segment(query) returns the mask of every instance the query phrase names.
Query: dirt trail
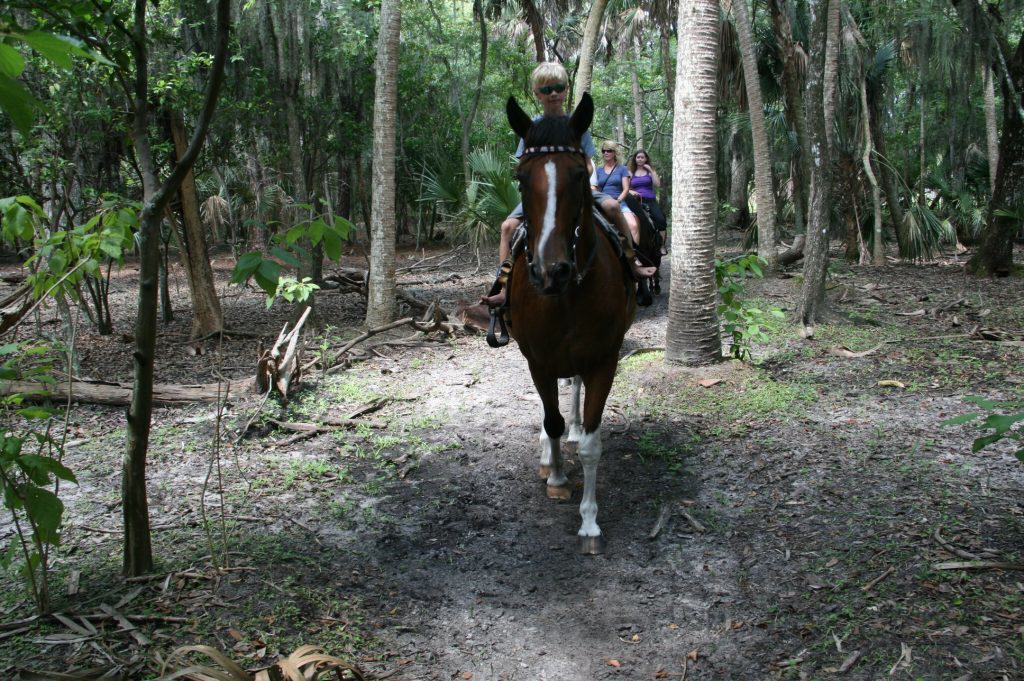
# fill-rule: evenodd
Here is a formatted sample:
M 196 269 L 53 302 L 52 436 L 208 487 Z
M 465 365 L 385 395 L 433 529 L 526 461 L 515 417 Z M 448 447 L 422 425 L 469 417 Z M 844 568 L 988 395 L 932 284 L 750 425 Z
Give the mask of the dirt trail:
M 537 474 L 540 407 L 516 346 L 493 352 L 479 335 L 378 347 L 379 354 L 334 377 L 306 376 L 306 387 L 287 407 L 269 405 L 266 412 L 284 420 L 313 421 L 389 397 L 359 428 L 282 445 L 291 434 L 259 421 L 256 434 L 224 449 L 224 493 L 232 562 L 249 568 L 213 579 L 186 576 L 147 584 L 129 607 L 188 619 L 188 624 L 144 625 L 156 649 L 192 642 L 218 645 L 252 668 L 304 643 L 317 643 L 387 678 L 519 680 L 827 678 L 843 670 L 844 678 L 1002 679 L 1024 677 L 1024 592 L 1019 571 L 934 569 L 960 552 L 1019 562 L 1024 541 L 1024 470 L 1003 445 L 971 455 L 972 430 L 940 427 L 941 420 L 966 411 L 965 394 L 1021 399 L 1021 346 L 959 338 L 925 341 L 982 326 L 1024 330 L 1021 282 L 973 282 L 950 266 L 839 270 L 832 294 L 847 320 L 822 327 L 815 342 L 800 341 L 787 321 L 771 326 L 754 365 L 732 362 L 699 371 L 666 367 L 660 353 L 637 354 L 623 363 L 604 418 L 598 519 L 610 543 L 603 557 L 576 554 L 579 488 L 569 504 L 548 500 Z M 119 578 L 118 463 L 124 435 L 121 410 L 82 406 L 76 413 L 67 461 L 82 483 L 66 491 L 69 525 L 57 567 L 58 592 L 70 569 L 81 570 L 82 595 L 60 601 L 69 610 L 117 600 L 136 589 Z M 156 411 L 150 459 L 150 498 L 160 572 L 190 571 L 212 577 L 198 500 L 214 435 L 210 406 Z M 117 660 L 137 678 L 146 655 L 125 631 L 101 629 L 102 656 L 87 643 L 40 645 L 38 637 L 67 631 L 51 624 L 0 640 L 0 673 L 24 666 L 73 668 Z M 181 339 L 191 321 L 182 314 L 161 336 L 162 376 L 207 380 L 217 365 L 241 376 L 252 359 L 255 341 L 236 340 L 196 358 Z M 418 275 L 410 290 L 424 298 L 439 297 L 447 309 L 486 283 L 467 268 L 458 275 Z M 664 345 L 666 296 L 638 316 L 623 351 Z M 87 338 L 86 372 L 122 379 L 125 351 L 115 339 Z M 360 315 L 357 297 L 326 296 L 321 312 L 350 337 Z M 750 285 L 758 304 L 783 306 L 796 298 L 791 278 Z M 263 302 L 247 293 L 224 307 L 240 326 Z M 8 619 L 28 614 L 11 575 L 4 578 Z M 233 405 L 225 422 L 230 432 L 243 426 L 258 402 L 255 398 Z M 838 345 L 875 353 L 852 360 L 829 354 Z M 287 311 L 275 310 L 264 325 L 271 336 Z M 570 448 L 569 481 L 581 485 L 581 473 Z M 217 518 L 216 483 L 206 497 L 207 514 Z M 647 538 L 663 511 L 668 517 L 656 539 Z M 127 319 L 132 290 L 118 290 Z M 709 376 L 722 381 L 708 388 L 697 383 Z

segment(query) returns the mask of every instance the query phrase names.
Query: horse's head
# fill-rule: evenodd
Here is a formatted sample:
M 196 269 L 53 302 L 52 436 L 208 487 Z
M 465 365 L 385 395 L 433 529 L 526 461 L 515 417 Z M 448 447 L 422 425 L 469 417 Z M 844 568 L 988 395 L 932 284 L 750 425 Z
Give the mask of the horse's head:
M 556 295 L 565 291 L 575 272 L 574 247 L 579 236 L 577 229 L 581 224 L 589 225 L 592 202 L 586 156 L 580 149 L 580 140 L 592 121 L 594 111 L 592 98 L 585 93 L 579 105 L 570 117 L 540 119 L 535 125 L 512 96 L 508 100 L 506 111 L 511 128 L 524 140 L 525 150 L 517 170 L 528 234 L 529 277 L 536 287 L 546 294 Z

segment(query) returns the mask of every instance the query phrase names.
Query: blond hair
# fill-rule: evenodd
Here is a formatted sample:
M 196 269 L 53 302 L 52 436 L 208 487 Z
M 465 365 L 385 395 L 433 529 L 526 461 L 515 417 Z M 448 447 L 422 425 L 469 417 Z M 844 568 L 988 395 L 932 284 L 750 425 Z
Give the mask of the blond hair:
M 554 62 L 541 62 L 533 71 L 531 75 L 531 87 L 535 92 L 538 88 L 549 84 L 556 83 L 568 84 L 568 75 L 566 70 L 560 63 Z
M 607 148 L 611 148 L 615 153 L 617 160 L 618 156 L 618 145 L 616 141 L 612 140 L 606 140 L 600 145 L 600 150 L 602 151 Z

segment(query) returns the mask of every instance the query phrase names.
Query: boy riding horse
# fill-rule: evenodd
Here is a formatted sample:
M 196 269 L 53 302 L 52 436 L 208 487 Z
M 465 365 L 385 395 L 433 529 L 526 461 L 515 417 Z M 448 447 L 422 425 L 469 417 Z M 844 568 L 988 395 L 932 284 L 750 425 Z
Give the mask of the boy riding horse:
M 536 67 L 530 77 L 533 93 L 543 108 L 543 114 L 533 119 L 535 123 L 546 117 L 566 117 L 564 106 L 567 90 L 568 74 L 562 65 L 554 62 L 543 62 Z M 501 225 L 500 235 L 498 280 L 493 288 L 501 289 L 481 298 L 481 302 L 491 307 L 503 307 L 506 301 L 506 288 L 505 283 L 511 264 L 509 260 L 511 238 L 524 219 L 523 207 L 521 202 Z M 594 202 L 619 232 L 624 252 L 634 274 L 638 281 L 653 275 L 657 268 L 642 266 L 635 257 L 631 235 L 617 200 L 602 192 L 594 190 L 593 195 Z M 594 171 L 592 160 L 595 150 L 591 135 L 587 130 L 581 140 L 581 146 L 587 157 L 588 174 Z M 644 286 L 638 304 L 651 305 L 651 297 Z M 520 159 L 524 152 L 524 141 L 520 139 L 515 156 Z

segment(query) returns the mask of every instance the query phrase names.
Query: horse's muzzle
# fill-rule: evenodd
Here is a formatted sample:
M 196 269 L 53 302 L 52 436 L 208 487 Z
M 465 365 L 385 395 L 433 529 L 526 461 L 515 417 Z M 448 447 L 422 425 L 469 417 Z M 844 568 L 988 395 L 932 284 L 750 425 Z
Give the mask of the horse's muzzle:
M 531 282 L 545 295 L 558 295 L 565 292 L 572 278 L 573 268 L 571 263 L 563 261 L 551 264 L 545 268 L 540 263 L 534 262 L 529 269 Z

